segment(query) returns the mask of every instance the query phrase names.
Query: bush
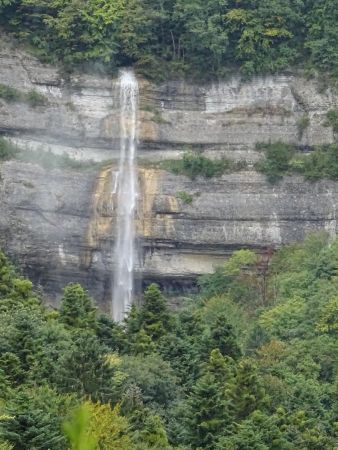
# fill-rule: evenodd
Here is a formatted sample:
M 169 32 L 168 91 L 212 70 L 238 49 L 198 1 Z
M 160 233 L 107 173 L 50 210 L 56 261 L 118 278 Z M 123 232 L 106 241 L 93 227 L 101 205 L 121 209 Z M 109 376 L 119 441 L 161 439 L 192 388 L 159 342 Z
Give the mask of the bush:
M 14 102 L 22 100 L 22 93 L 18 90 L 9 86 L 2 84 L 0 84 L 0 97 L 8 102 Z
M 301 140 L 303 136 L 305 130 L 309 127 L 310 123 L 310 120 L 308 115 L 304 115 L 298 120 L 297 124 L 298 132 L 298 136 L 299 140 Z
M 330 126 L 332 127 L 334 132 L 338 132 L 338 108 L 333 110 L 328 111 L 326 116 L 327 118 L 327 120 L 324 125 L 329 127 Z
M 8 160 L 13 158 L 17 155 L 18 151 L 18 148 L 13 144 L 4 138 L 0 136 L 0 160 Z
M 265 160 L 260 162 L 256 166 L 256 168 L 267 176 L 269 182 L 274 183 L 280 180 L 287 172 L 290 168 L 290 162 L 295 153 L 295 147 L 291 145 L 285 144 L 281 142 L 278 142 L 273 144 L 258 144 L 256 147 L 257 149 L 265 152 Z
M 281 143 L 274 144 L 261 144 L 256 147 L 265 151 L 266 157 L 264 161 L 260 162 L 256 165 L 256 169 L 267 175 L 269 181 L 273 183 L 281 179 L 287 173 L 297 173 L 302 175 L 308 180 L 314 181 L 322 179 L 330 179 L 338 182 L 338 143 L 319 147 L 315 149 L 309 154 L 296 153 L 296 147 Z
M 193 201 L 193 196 L 190 194 L 184 191 L 183 191 L 176 193 L 176 197 L 183 201 L 183 203 L 187 204 L 191 204 Z
M 25 97 L 28 104 L 32 107 L 43 106 L 47 104 L 47 98 L 43 95 L 34 90 L 32 90 L 28 92 Z
M 298 171 L 303 174 L 306 179 L 310 180 L 329 179 L 337 181 L 338 179 L 338 143 L 318 148 L 310 154 L 303 157 L 303 167 L 300 167 Z
M 1 98 L 8 102 L 23 102 L 27 103 L 32 107 L 43 106 L 47 104 L 48 102 L 47 98 L 43 95 L 34 90 L 31 90 L 27 93 L 21 91 L 17 89 L 4 84 L 0 84 L 0 98 Z
M 213 160 L 197 153 L 191 152 L 186 152 L 181 160 L 173 160 L 163 161 L 160 163 L 160 167 L 170 171 L 178 175 L 179 174 L 185 175 L 194 180 L 198 176 L 209 178 L 220 176 L 223 174 L 232 170 L 237 170 L 242 168 L 225 158 L 218 160 Z

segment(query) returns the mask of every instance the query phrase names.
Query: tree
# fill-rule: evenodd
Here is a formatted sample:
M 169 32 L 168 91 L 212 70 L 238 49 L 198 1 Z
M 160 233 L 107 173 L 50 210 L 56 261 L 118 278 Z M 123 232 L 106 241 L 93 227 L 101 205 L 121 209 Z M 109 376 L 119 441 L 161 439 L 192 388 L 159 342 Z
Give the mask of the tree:
M 213 349 L 217 348 L 223 356 L 229 356 L 236 359 L 240 357 L 242 353 L 238 343 L 237 338 L 234 332 L 233 326 L 228 323 L 225 316 L 219 316 L 216 321 L 211 328 L 211 332 L 208 345 Z
M 234 388 L 231 393 L 229 393 L 233 400 L 233 402 L 236 413 L 237 420 L 242 420 L 249 416 L 253 411 L 258 410 L 264 405 L 267 399 L 265 391 L 261 380 L 259 376 L 255 362 L 252 360 L 247 358 L 240 361 L 237 367 Z
M 335 0 L 317 0 L 310 3 L 310 7 L 306 16 L 306 21 L 307 33 L 304 47 L 310 51 L 310 63 L 317 69 L 324 71 L 328 74 L 332 74 L 337 77 L 338 71 L 338 65 L 337 61 L 338 57 L 337 43 L 338 39 L 337 22 L 338 20 L 337 5 Z
M 88 431 L 90 419 L 90 410 L 88 404 L 85 404 L 80 406 L 77 410 L 75 410 L 71 419 L 63 424 L 63 428 L 66 435 L 70 442 L 71 446 L 71 450 L 96 450 L 98 443 L 98 438 L 93 436 L 89 435 Z
M 175 399 L 179 392 L 178 381 L 176 375 L 168 362 L 163 360 L 157 353 L 145 356 L 126 356 L 122 358 L 120 370 L 122 370 L 127 376 L 123 384 L 125 390 L 132 386 L 137 386 L 141 389 L 143 402 L 147 406 L 151 405 L 156 409 L 169 407 L 171 401 Z
M 188 400 L 190 413 L 189 428 L 189 440 L 193 447 L 213 450 L 218 439 L 226 433 L 232 421 L 231 415 L 230 402 L 226 395 L 226 389 L 229 389 L 233 382 L 229 361 L 225 360 L 218 350 L 215 350 L 211 353 L 209 362 L 203 375 L 197 381 Z
M 225 16 L 227 9 L 227 1 L 223 0 L 210 0 L 206 1 L 198 0 L 177 0 L 175 5 L 174 18 L 180 25 L 182 35 L 180 38 L 180 46 L 177 50 L 178 56 L 184 57 L 194 68 L 194 70 L 200 70 L 200 75 L 203 69 L 207 68 L 215 73 L 221 70 L 223 64 L 224 64 L 229 45 L 229 39 Z
M 334 297 L 334 298 L 324 305 L 322 309 L 320 314 L 320 318 L 317 324 L 316 328 L 318 332 L 333 334 L 338 332 L 338 297 Z
M 100 314 L 97 319 L 96 333 L 100 343 L 104 345 L 110 349 L 114 351 L 123 351 L 127 345 L 126 338 L 122 325 L 114 322 L 111 318 L 106 315 Z
M 170 328 L 170 315 L 166 303 L 166 301 L 157 285 L 153 283 L 154 284 L 149 285 L 144 294 L 144 303 L 140 311 L 140 322 L 145 332 L 155 341 L 165 334 Z
M 82 287 L 80 284 L 72 283 L 65 287 L 63 296 L 61 300 L 60 313 L 60 321 L 70 328 L 78 329 L 95 328 L 96 326 L 96 311 L 88 294 Z
M 61 431 L 61 424 L 71 404 L 71 399 L 61 396 L 54 390 L 48 387 L 33 388 L 27 387 L 23 387 L 14 392 L 12 397 L 5 405 L 4 412 L 9 418 L 4 421 L 0 421 L 0 430 L 2 438 L 13 444 L 15 450 L 38 448 L 42 450 L 64 450 L 66 445 L 66 441 Z
M 113 410 L 109 404 L 104 405 L 99 403 L 94 403 L 87 401 L 74 411 L 73 416 L 70 421 L 65 422 L 64 429 L 72 445 L 72 450 L 110 450 L 114 448 L 121 450 L 134 450 L 135 448 L 128 434 L 129 427 L 128 420 L 120 415 L 118 405 Z
M 74 346 L 71 347 L 68 352 L 64 352 L 59 361 L 58 374 L 55 383 L 61 392 L 70 393 L 76 393 L 81 396 L 88 396 L 95 401 L 105 401 L 111 397 L 111 378 L 113 373 L 109 363 L 108 356 L 106 352 L 106 348 L 101 345 L 96 337 L 91 332 L 83 331 L 75 335 L 74 342 Z
M 143 408 L 134 411 L 130 416 L 131 432 L 133 441 L 136 445 L 137 450 L 171 450 L 171 446 L 169 444 L 163 421 L 160 417 L 147 408 Z
M 252 75 L 256 73 L 272 72 L 284 69 L 297 60 L 301 46 L 303 18 L 302 13 L 303 2 L 290 0 L 263 0 L 259 2 L 252 0 L 243 5 L 236 3 L 236 7 L 227 12 L 226 17 L 229 30 L 230 40 L 233 44 L 232 56 L 241 66 L 242 72 L 247 75 Z

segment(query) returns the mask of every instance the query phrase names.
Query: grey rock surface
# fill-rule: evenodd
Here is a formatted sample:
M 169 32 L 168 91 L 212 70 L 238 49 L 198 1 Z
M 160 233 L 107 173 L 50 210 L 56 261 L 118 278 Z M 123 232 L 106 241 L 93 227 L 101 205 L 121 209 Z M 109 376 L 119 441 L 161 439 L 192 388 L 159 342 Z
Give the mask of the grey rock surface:
M 319 93 L 317 82 L 298 75 L 279 75 L 244 82 L 237 76 L 225 82 L 196 87 L 180 81 L 154 85 L 140 79 L 140 159 L 152 161 L 179 157 L 188 148 L 198 148 L 211 157 L 219 158 L 223 156 L 248 162 L 248 170 L 211 179 L 192 179 L 140 165 L 139 174 L 140 194 L 137 221 L 139 248 L 138 279 L 159 281 L 169 290 L 190 285 L 198 274 L 209 273 L 236 248 L 249 247 L 261 251 L 303 238 L 310 232 L 325 229 L 333 239 L 337 228 L 338 183 L 326 181 L 307 183 L 300 177 L 288 177 L 276 186 L 269 185 L 264 176 L 253 171 L 253 165 L 262 155 L 255 149 L 258 142 L 281 141 L 300 145 L 307 149 L 315 145 L 335 142 L 332 128 L 324 126 L 327 111 L 338 106 L 338 95 L 329 89 Z M 64 153 L 78 160 L 103 162 L 102 170 L 45 169 L 35 164 L 12 161 L 0 163 L 0 245 L 36 283 L 41 284 L 53 302 L 57 302 L 63 287 L 68 281 L 79 281 L 87 287 L 104 309 L 109 310 L 113 264 L 115 199 L 111 187 L 115 163 L 119 153 L 119 98 L 117 82 L 105 76 L 76 74 L 67 77 L 55 67 L 44 65 L 15 45 L 5 35 L 0 44 L 0 83 L 28 92 L 34 90 L 44 95 L 48 101 L 47 105 L 33 108 L 24 102 L 7 102 L 0 98 L 0 132 L 5 138 L 14 142 L 24 151 Z M 183 191 L 192 195 L 193 201 L 188 206 L 176 196 Z M 299 122 L 304 117 L 308 117 L 309 125 L 300 135 Z

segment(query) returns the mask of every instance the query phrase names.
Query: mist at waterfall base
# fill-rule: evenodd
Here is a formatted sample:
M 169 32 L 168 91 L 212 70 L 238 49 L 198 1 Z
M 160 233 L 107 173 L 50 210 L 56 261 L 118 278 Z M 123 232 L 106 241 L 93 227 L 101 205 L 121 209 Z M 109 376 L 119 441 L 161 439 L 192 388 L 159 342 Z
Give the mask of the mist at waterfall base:
M 123 320 L 131 305 L 134 285 L 135 243 L 135 226 L 134 222 L 137 198 L 137 177 L 136 168 L 137 132 L 138 92 L 138 83 L 136 78 L 131 70 L 122 71 L 119 79 L 120 99 L 120 157 L 118 170 L 113 181 L 113 192 L 116 196 L 117 200 L 116 227 L 116 239 L 114 255 L 115 268 L 113 278 L 112 315 L 114 320 L 119 322 Z

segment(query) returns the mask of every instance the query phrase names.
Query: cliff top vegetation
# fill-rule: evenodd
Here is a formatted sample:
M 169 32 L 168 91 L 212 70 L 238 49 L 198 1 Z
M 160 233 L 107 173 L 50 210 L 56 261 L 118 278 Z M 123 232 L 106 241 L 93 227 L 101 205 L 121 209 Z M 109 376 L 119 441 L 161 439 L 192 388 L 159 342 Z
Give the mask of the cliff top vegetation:
M 29 45 L 40 58 L 50 62 L 62 62 L 67 69 L 76 66 L 99 69 L 112 72 L 123 66 L 133 65 L 138 72 L 154 79 L 183 76 L 201 80 L 214 77 L 224 77 L 235 70 L 246 77 L 283 71 L 298 67 L 305 68 L 309 74 L 320 72 L 328 78 L 338 79 L 338 13 L 337 0 L 115 0 L 0 0 L 0 24 L 19 39 Z

